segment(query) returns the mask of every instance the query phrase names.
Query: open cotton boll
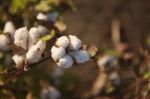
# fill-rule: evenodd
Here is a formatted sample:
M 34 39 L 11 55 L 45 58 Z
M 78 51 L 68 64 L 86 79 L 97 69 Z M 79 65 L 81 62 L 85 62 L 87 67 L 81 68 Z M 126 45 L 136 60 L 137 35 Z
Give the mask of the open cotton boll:
M 57 63 L 58 66 L 64 68 L 70 68 L 73 64 L 73 60 L 71 56 L 69 55 L 65 55 L 64 57 L 60 58 L 58 62 Z
M 51 54 L 52 58 L 56 61 L 61 58 L 65 55 L 65 49 L 63 47 L 59 47 L 53 46 L 51 49 Z
M 69 44 L 69 49 L 74 50 L 78 50 L 81 46 L 81 40 L 74 35 L 69 35 L 70 45 Z
M 39 32 L 37 32 L 41 35 L 43 35 L 49 33 L 48 29 L 45 27 L 41 25 L 37 26 Z
M 16 67 L 18 67 L 23 64 L 24 60 L 24 56 L 18 55 L 14 55 L 12 58 L 16 65 Z
M 15 27 L 12 21 L 7 21 L 5 24 L 3 32 L 6 33 L 10 33 L 11 37 L 13 38 L 15 30 Z
M 67 36 L 61 36 L 63 37 L 59 37 L 56 42 L 56 45 L 60 47 L 66 48 L 69 44 L 69 40 Z
M 121 84 L 121 80 L 119 74 L 117 72 L 113 72 L 109 75 L 109 79 L 114 85 L 119 86 Z
M 80 51 L 72 51 L 68 53 L 75 59 L 77 63 L 84 63 L 90 60 L 90 57 L 87 51 L 83 50 L 78 50 Z
M 22 27 L 24 28 L 20 28 L 15 31 L 14 40 L 14 44 L 16 44 L 16 45 L 21 47 L 25 49 L 27 49 L 27 45 L 28 33 L 27 27 Z
M 39 20 L 44 21 L 48 21 L 48 16 L 46 14 L 39 12 L 41 13 L 38 13 L 36 17 L 38 21 Z
M 46 42 L 42 41 L 38 41 L 36 45 L 31 46 L 26 54 L 26 56 L 27 62 L 31 64 L 31 63 L 35 63 L 39 61 L 41 59 L 42 55 L 42 54 L 44 51 L 46 47 Z
M 109 71 L 116 68 L 118 64 L 118 62 L 116 58 L 112 56 L 108 56 L 106 55 L 98 59 L 97 63 L 99 67 L 102 71 L 104 70 Z
M 8 49 L 10 48 L 9 45 L 10 41 L 8 37 L 6 35 L 0 34 L 0 49 L 4 51 L 10 50 Z
M 59 14 L 58 12 L 51 12 L 53 13 L 49 13 L 47 14 L 48 20 L 53 22 L 57 21 Z
M 48 87 L 43 88 L 40 95 L 41 98 L 39 99 L 60 99 L 61 95 L 61 94 L 56 88 L 52 86 L 48 86 Z

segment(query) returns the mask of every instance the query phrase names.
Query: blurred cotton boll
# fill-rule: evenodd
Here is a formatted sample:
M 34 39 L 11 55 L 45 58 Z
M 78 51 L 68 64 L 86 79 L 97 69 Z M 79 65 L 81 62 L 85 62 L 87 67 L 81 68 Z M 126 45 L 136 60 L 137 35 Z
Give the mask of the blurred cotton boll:
M 58 66 L 64 68 L 70 68 L 73 64 L 73 60 L 71 56 L 69 55 L 65 55 L 64 57 L 60 58 L 58 62 L 57 63 Z
M 21 65 L 22 65 L 25 59 L 25 57 L 20 55 L 14 55 L 12 58 L 15 63 L 17 68 Z
M 48 86 L 48 87 L 42 89 L 41 93 L 40 97 L 41 95 L 41 99 L 60 99 L 61 95 L 61 94 L 56 88 L 52 86 Z
M 53 46 L 51 49 L 51 54 L 52 58 L 56 61 L 61 58 L 65 55 L 65 49 L 63 47 L 59 47 Z
M 53 22 L 57 21 L 59 14 L 58 12 L 51 12 L 53 13 L 49 13 L 47 14 L 48 20 Z
M 48 16 L 46 14 L 42 13 L 38 13 L 37 18 L 37 20 L 46 21 L 48 21 Z
M 8 37 L 6 35 L 0 34 L 0 50 L 6 51 L 9 50 L 10 47 L 9 46 L 10 41 Z
M 7 21 L 5 24 L 3 32 L 6 33 L 10 33 L 11 37 L 13 38 L 15 30 L 15 26 L 12 21 Z
M 109 76 L 109 80 L 111 81 L 113 85 L 120 86 L 121 82 L 120 76 L 119 76 L 118 72 L 112 72 Z
M 117 69 L 118 63 L 117 59 L 115 57 L 111 56 L 104 55 L 106 56 L 102 56 L 102 57 L 98 59 L 97 63 L 100 70 L 103 71 L 110 71 L 114 69 Z
M 15 31 L 14 40 L 14 44 L 16 44 L 16 45 L 25 49 L 27 49 L 27 45 L 28 33 L 27 27 L 22 27 L 24 28 L 20 28 Z
M 90 57 L 87 51 L 83 50 L 78 50 L 80 51 L 72 51 L 68 53 L 75 59 L 77 63 L 84 63 L 90 60 Z
M 31 64 L 31 63 L 35 63 L 39 61 L 41 59 L 42 55 L 42 54 L 44 51 L 46 47 L 46 42 L 44 41 L 38 41 L 36 45 L 31 46 L 26 54 L 26 56 L 27 62 Z
M 45 27 L 41 25 L 39 25 L 38 27 L 37 25 L 39 35 L 43 35 L 49 33 L 48 29 Z
M 69 35 L 70 44 L 69 47 L 70 50 L 78 50 L 81 46 L 81 40 L 79 38 L 74 35 Z
M 68 47 L 69 43 L 69 40 L 67 36 L 63 36 L 59 38 L 58 38 L 56 42 L 56 44 L 57 46 L 65 48 Z

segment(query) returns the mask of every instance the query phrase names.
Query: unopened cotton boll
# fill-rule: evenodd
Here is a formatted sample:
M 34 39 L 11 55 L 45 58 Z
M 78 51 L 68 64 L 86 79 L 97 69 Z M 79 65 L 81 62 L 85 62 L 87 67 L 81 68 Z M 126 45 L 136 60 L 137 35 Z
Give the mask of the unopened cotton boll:
M 5 35 L 1 34 L 0 37 L 0 49 L 5 51 L 9 50 L 9 45 L 10 41 L 8 37 Z
M 27 27 L 22 27 L 24 28 L 20 28 L 15 31 L 14 40 L 14 44 L 16 44 L 16 45 L 21 47 L 25 49 L 27 49 L 27 45 L 28 33 Z
M 71 51 L 69 54 L 75 59 L 77 63 L 84 63 L 90 60 L 90 57 L 87 51 L 83 50 L 78 50 L 80 51 Z
M 81 46 L 81 40 L 74 35 L 69 35 L 70 45 L 69 44 L 69 49 L 74 50 L 78 50 Z
M 11 37 L 13 38 L 15 30 L 15 27 L 12 21 L 7 21 L 5 24 L 3 32 L 6 33 L 10 33 Z
M 56 45 L 60 47 L 66 48 L 69 44 L 69 40 L 67 36 L 61 36 L 63 37 L 59 37 L 56 42 Z
M 51 54 L 52 58 L 56 61 L 61 58 L 65 55 L 65 49 L 63 47 L 59 47 L 53 46 L 51 49 Z
M 98 59 L 97 63 L 100 69 L 103 70 L 109 71 L 116 68 L 118 63 L 117 59 L 115 57 L 111 56 L 108 56 L 106 55 Z
M 58 62 L 57 63 L 58 66 L 64 68 L 70 68 L 73 64 L 73 60 L 71 56 L 69 55 L 65 55 L 64 57 L 60 58 Z
M 21 64 L 23 64 L 24 60 L 24 56 L 18 55 L 14 55 L 12 58 L 18 68 Z
M 31 63 L 35 63 L 39 61 L 41 59 L 42 55 L 42 54 L 44 51 L 46 47 L 46 42 L 42 41 L 38 41 L 36 45 L 31 46 L 26 54 L 26 56 L 27 62 L 31 64 Z
M 37 19 L 37 20 L 48 21 L 48 16 L 43 13 L 38 13 L 37 17 L 36 15 Z

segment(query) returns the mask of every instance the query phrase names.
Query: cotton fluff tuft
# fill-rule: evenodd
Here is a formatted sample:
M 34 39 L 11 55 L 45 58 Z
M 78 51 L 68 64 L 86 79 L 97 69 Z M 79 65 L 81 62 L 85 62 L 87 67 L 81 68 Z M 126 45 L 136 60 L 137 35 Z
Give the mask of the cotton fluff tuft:
M 65 55 L 64 57 L 60 58 L 58 62 L 57 63 L 58 66 L 64 68 L 70 68 L 73 64 L 73 60 L 71 56 L 69 55 Z
M 1 34 L 0 37 L 0 49 L 5 51 L 9 50 L 9 42 L 10 42 L 9 38 L 5 35 Z
M 43 13 L 38 13 L 37 18 L 38 20 L 47 21 L 48 21 L 48 16 Z
M 63 47 L 59 47 L 53 46 L 51 49 L 51 54 L 53 55 L 51 55 L 54 60 L 56 61 L 61 58 L 65 55 L 65 49 Z
M 59 37 L 56 42 L 56 44 L 57 46 L 65 48 L 68 47 L 69 43 L 69 40 L 67 36 L 61 36 L 63 37 Z
M 84 63 L 90 60 L 90 57 L 87 51 L 83 50 L 78 50 L 80 51 L 72 51 L 68 53 L 75 59 L 77 63 Z
M 37 27 L 39 32 L 37 32 L 41 35 L 47 34 L 49 32 L 47 28 L 41 25 L 40 25 L 38 26 Z
M 69 35 L 70 44 L 69 47 L 70 50 L 78 50 L 81 46 L 81 40 L 74 35 Z
M 27 27 L 22 27 L 24 28 L 20 28 L 15 31 L 14 40 L 14 44 L 16 44 L 16 45 L 21 47 L 25 49 L 27 49 L 27 45 L 28 33 Z
M 26 57 L 27 61 L 29 64 L 38 62 L 41 58 L 42 57 L 42 53 L 43 53 L 46 47 L 46 42 L 44 41 L 40 41 L 42 40 L 38 41 L 36 45 L 31 46 L 26 54 Z
M 23 65 L 24 60 L 24 56 L 18 55 L 14 55 L 12 58 L 16 65 L 16 67 L 19 67 L 22 63 Z
M 11 37 L 13 38 L 15 30 L 15 27 L 12 21 L 7 21 L 5 24 L 3 32 L 6 33 L 10 33 Z

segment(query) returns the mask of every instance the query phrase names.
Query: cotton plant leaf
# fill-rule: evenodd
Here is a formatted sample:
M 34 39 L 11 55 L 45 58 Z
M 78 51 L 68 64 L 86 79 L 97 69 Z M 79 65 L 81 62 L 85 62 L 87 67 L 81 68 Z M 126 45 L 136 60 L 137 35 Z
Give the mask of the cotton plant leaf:
M 144 73 L 144 77 L 145 79 L 149 79 L 150 77 L 150 71 Z
M 51 10 L 51 6 L 50 6 L 48 1 L 44 0 L 42 0 L 40 3 L 35 6 L 35 9 L 39 11 L 45 12 Z
M 56 34 L 55 30 L 52 30 L 50 34 L 45 35 L 40 38 L 40 40 L 47 41 L 53 38 Z

